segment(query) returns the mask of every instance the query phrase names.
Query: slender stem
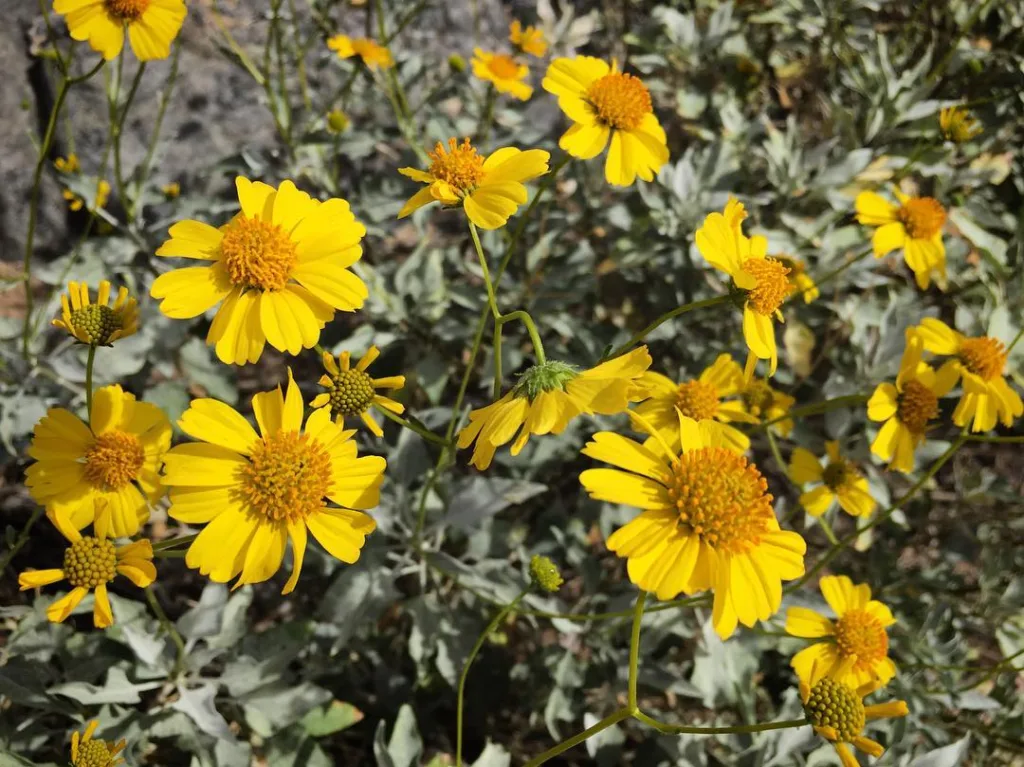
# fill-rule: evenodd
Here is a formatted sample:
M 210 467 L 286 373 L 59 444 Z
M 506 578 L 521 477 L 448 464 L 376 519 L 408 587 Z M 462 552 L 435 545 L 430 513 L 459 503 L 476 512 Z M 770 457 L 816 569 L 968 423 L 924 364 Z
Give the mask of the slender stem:
M 156 597 L 152 587 L 147 587 L 144 591 L 146 595 L 146 599 L 164 630 L 170 637 L 176 648 L 176 659 L 171 674 L 171 679 L 176 679 L 184 668 L 186 653 L 186 649 L 184 640 L 174 625 L 168 618 Z
M 86 377 L 85 382 L 87 413 L 88 419 L 91 425 L 93 394 L 93 371 L 96 352 L 97 348 L 95 344 L 90 344 L 86 364 Z
M 616 711 L 582 732 L 562 742 L 526 763 L 523 767 L 536 767 L 563 753 L 602 731 L 626 719 L 630 718 L 631 714 L 627 708 L 623 708 Z
M 601 362 L 620 356 L 631 349 L 653 331 L 669 320 L 695 310 L 722 304 L 731 300 L 731 296 L 729 294 L 686 304 L 663 314 L 642 330 L 635 334 L 630 340 L 601 357 Z
M 636 719 L 666 734 L 694 734 L 703 735 L 726 734 L 748 734 L 766 731 L 802 727 L 808 724 L 807 719 L 799 719 L 747 725 L 702 727 L 698 726 L 674 725 L 661 722 L 641 712 L 637 712 Z
M 462 760 L 464 698 L 465 687 L 471 665 L 487 639 L 505 619 L 509 614 L 513 612 L 529 590 L 528 586 L 507 605 L 497 613 L 477 639 L 464 664 L 459 680 L 457 694 L 457 722 L 455 767 L 461 767 Z
M 468 221 L 469 228 L 483 274 L 490 309 L 493 316 L 496 321 L 500 319 L 501 313 L 498 308 L 494 289 L 486 259 L 478 233 L 475 225 L 472 221 Z
M 837 277 L 849 268 L 872 254 L 873 251 L 870 248 L 853 257 L 849 258 L 837 267 L 826 273 L 819 278 L 814 278 L 814 286 L 804 291 L 790 295 L 784 303 L 787 303 L 797 297 L 802 297 L 804 293 L 815 288 L 819 288 Z
M 498 318 L 496 325 L 499 324 L 503 325 L 511 321 L 518 319 L 525 325 L 529 335 L 539 364 L 543 364 L 547 361 L 544 349 L 537 327 L 530 314 L 523 310 L 516 310 Z
M 131 224 L 135 209 L 142 194 L 144 185 L 148 179 L 152 163 L 158 143 L 163 121 L 166 113 L 177 78 L 182 44 L 180 39 L 176 41 L 171 59 L 171 64 L 166 83 L 161 95 L 152 133 L 148 147 L 142 163 L 137 171 L 135 194 L 127 210 L 126 217 Z
M 978 434 L 980 435 L 969 435 L 966 437 L 967 441 L 983 443 L 1018 444 L 1024 442 L 1024 435 L 1004 436 L 992 436 Z
M 1024 326 L 1016 334 L 1011 342 L 1007 347 L 1007 355 L 1011 352 L 1016 345 L 1024 334 Z
M 132 222 L 131 212 L 133 207 L 128 199 L 122 167 L 121 154 L 121 139 L 125 121 L 146 69 L 146 62 L 140 62 L 136 73 L 131 84 L 123 106 L 119 113 L 117 102 L 121 87 L 121 62 L 126 58 L 122 55 L 119 59 L 117 86 L 117 91 L 112 98 L 111 109 L 111 127 L 113 147 L 114 180 L 118 195 L 125 207 L 126 213 L 126 222 L 130 226 Z
M 501 398 L 502 390 L 503 377 L 502 370 L 502 330 L 504 323 L 499 320 L 495 322 L 492 344 L 494 371 L 494 379 L 492 392 L 494 401 L 496 401 Z
M 223 36 L 229 48 L 238 58 L 243 67 L 247 70 L 257 84 L 264 88 L 267 80 L 227 28 L 221 16 L 218 6 L 218 0 L 212 0 L 211 7 L 214 23 Z
M 766 429 L 765 432 L 771 452 L 780 472 L 786 479 L 791 481 L 785 460 L 784 459 L 777 441 L 771 429 Z
M 21 548 L 25 545 L 36 522 L 42 517 L 44 510 L 42 506 L 37 506 L 33 511 L 29 517 L 16 540 L 0 561 L 0 576 L 2 576 L 8 566 Z
M 782 421 L 805 416 L 822 414 L 829 411 L 849 406 L 855 406 L 864 404 L 871 398 L 867 395 L 847 395 L 792 409 L 785 413 L 761 424 L 762 427 L 768 427 Z
M 638 595 L 634 608 L 630 643 L 628 677 L 628 710 L 634 715 L 639 712 L 637 687 L 638 683 L 639 650 L 641 627 L 647 593 L 641 589 Z
M 197 533 L 192 535 L 167 539 L 151 544 L 154 551 L 159 551 L 186 546 L 191 544 L 198 536 Z
M 496 90 L 492 84 L 488 84 L 488 88 L 484 105 L 477 130 L 479 146 L 484 147 L 487 145 L 489 139 L 490 131 L 496 99 Z
M 448 442 L 444 438 L 432 432 L 423 426 L 412 421 L 408 420 L 388 409 L 384 407 L 375 407 L 375 410 L 388 419 L 412 431 L 427 440 L 443 447 L 448 447 Z
M 823 514 L 817 521 L 832 546 L 838 546 L 839 542 L 830 524 Z

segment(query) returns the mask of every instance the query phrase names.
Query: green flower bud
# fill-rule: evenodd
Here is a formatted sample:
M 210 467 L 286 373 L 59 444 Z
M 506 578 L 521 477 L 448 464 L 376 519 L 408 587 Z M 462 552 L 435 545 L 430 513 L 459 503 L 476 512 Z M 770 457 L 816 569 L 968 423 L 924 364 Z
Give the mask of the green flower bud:
M 557 361 L 550 361 L 532 367 L 525 371 L 520 377 L 513 391 L 516 397 L 526 396 L 531 402 L 542 392 L 557 390 L 564 391 L 567 383 L 578 376 L 578 372 L 574 366 Z
M 346 114 L 338 108 L 328 113 L 327 120 L 328 129 L 334 133 L 342 133 L 349 127 L 350 121 Z
M 459 54 L 455 53 L 450 55 L 448 59 L 448 65 L 453 70 L 460 73 L 465 71 L 467 65 L 465 59 Z
M 531 558 L 529 567 L 532 583 L 541 590 L 551 593 L 556 592 L 564 582 L 559 570 L 550 558 L 539 555 L 535 555 Z

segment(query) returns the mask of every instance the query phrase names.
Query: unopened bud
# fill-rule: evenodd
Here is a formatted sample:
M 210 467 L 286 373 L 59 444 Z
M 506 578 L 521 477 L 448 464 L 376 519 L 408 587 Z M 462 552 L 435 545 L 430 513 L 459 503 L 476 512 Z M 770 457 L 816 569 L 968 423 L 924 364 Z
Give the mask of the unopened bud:
M 530 573 L 533 584 L 542 590 L 551 593 L 557 591 L 564 581 L 558 568 L 549 557 L 534 554 L 530 561 Z
M 451 54 L 448 59 L 449 68 L 457 72 L 463 72 L 466 68 L 466 61 L 460 54 Z

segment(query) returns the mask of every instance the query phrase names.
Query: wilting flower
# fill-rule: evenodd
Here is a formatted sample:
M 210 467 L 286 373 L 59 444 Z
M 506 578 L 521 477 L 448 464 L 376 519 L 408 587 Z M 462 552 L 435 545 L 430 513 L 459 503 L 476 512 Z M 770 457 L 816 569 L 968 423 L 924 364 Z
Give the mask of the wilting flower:
M 186 16 L 186 6 L 183 0 L 54 0 L 53 7 L 55 12 L 65 17 L 70 36 L 75 40 L 88 42 L 106 60 L 115 59 L 123 49 L 126 28 L 130 45 L 137 59 L 144 61 L 167 58 L 170 54 L 170 43 L 177 37 Z
M 109 306 L 111 283 L 103 279 L 99 284 L 96 303 L 90 303 L 89 290 L 87 283 L 69 282 L 67 294 L 61 294 L 62 314 L 60 318 L 52 320 L 52 325 L 63 329 L 82 343 L 99 346 L 111 346 L 114 341 L 135 334 L 138 329 L 138 309 L 136 299 L 128 297 L 127 287 L 120 287 L 113 306 Z
M 388 397 L 377 393 L 376 389 L 401 389 L 405 383 L 405 376 L 392 376 L 376 379 L 369 376 L 366 370 L 379 355 L 381 351 L 375 346 L 371 346 L 355 367 L 351 367 L 350 352 L 343 351 L 336 362 L 330 353 L 324 352 L 321 360 L 327 372 L 319 379 L 319 384 L 329 390 L 316 396 L 310 405 L 315 408 L 325 408 L 339 426 L 343 427 L 345 417 L 359 416 L 365 425 L 378 437 L 384 436 L 382 429 L 370 413 L 371 407 L 376 406 L 399 414 L 404 412 L 404 405 Z
M 512 147 L 501 148 L 485 158 L 479 154 L 466 137 L 460 146 L 455 138 L 449 138 L 448 152 L 439 141 L 429 156 L 432 161 L 427 171 L 408 167 L 399 169 L 400 173 L 414 180 L 428 185 L 407 201 L 399 213 L 397 218 L 403 218 L 423 206 L 436 201 L 445 206 L 462 206 L 469 220 L 479 227 L 488 230 L 500 228 L 527 198 L 526 188 L 522 183 L 548 173 L 549 152 L 541 150 L 522 150 Z
M 63 198 L 68 201 L 70 211 L 77 212 L 88 206 L 88 210 L 92 211 L 96 211 L 104 209 L 109 199 L 111 187 L 107 181 L 100 179 L 97 183 L 97 187 L 94 201 L 91 203 L 69 189 L 64 189 L 62 193 Z
M 498 92 L 509 94 L 522 101 L 528 100 L 533 92 L 533 88 L 525 82 L 529 75 L 529 68 L 509 55 L 500 53 L 488 53 L 479 48 L 475 48 L 472 62 L 473 74 L 477 77 L 492 84 Z
M 617 71 L 616 67 L 594 57 L 583 56 L 575 58 L 558 58 L 551 63 L 542 84 L 545 90 L 558 97 L 559 108 L 574 122 L 560 139 L 559 146 L 575 158 L 588 159 L 596 157 L 611 143 L 605 165 L 605 177 L 609 184 L 628 187 L 639 177 L 645 181 L 653 181 L 654 175 L 669 159 L 666 135 L 653 111 L 651 96 L 646 86 L 635 76 Z
M 894 205 L 875 192 L 861 192 L 855 200 L 858 221 L 862 224 L 877 227 L 872 239 L 874 254 L 877 259 L 894 250 L 902 249 L 906 264 L 914 272 L 917 285 L 922 290 L 927 289 L 933 275 L 941 290 L 946 288 L 946 256 L 942 235 L 942 230 L 946 220 L 946 211 L 938 201 L 930 197 L 915 198 L 907 196 L 894 186 L 892 192 L 900 204 Z
M 607 547 L 626 560 L 628 575 L 632 583 L 664 600 L 709 589 L 714 591 L 712 624 L 720 637 L 727 638 L 735 631 L 738 622 L 749 627 L 779 611 L 782 595 L 781 582 L 802 576 L 806 543 L 798 533 L 780 530 L 772 506 L 773 496 L 767 492 L 767 482 L 759 470 L 722 438 L 718 425 L 711 421 L 697 422 L 680 415 L 682 453 L 657 444 L 647 447 L 609 431 L 595 434 L 582 453 L 618 468 L 589 469 L 580 475 L 580 482 L 594 499 L 641 508 L 643 513 L 608 537 Z
M 729 275 L 743 298 L 743 331 L 746 342 L 753 356 L 770 361 L 770 376 L 776 371 L 778 357 L 773 318 L 784 321 L 780 308 L 793 289 L 788 277 L 790 270 L 776 258 L 766 258 L 767 239 L 759 235 L 749 238 L 742 234 L 741 224 L 747 215 L 743 204 L 734 198 L 730 198 L 722 213 L 713 212 L 707 216 L 702 227 L 696 233 L 695 240 L 701 255 L 713 266 Z
M 547 42 L 544 37 L 543 31 L 532 26 L 523 27 L 518 20 L 512 20 L 510 27 L 509 41 L 523 53 L 537 57 L 543 57 L 547 50 Z
M 236 184 L 241 211 L 220 229 L 194 220 L 179 221 L 169 229 L 170 238 L 157 250 L 156 255 L 213 262 L 206 266 L 177 269 L 158 276 L 151 286 L 151 296 L 162 300 L 159 309 L 171 319 L 192 319 L 221 304 L 207 334 L 207 343 L 215 346 L 218 358 L 229 365 L 258 361 L 266 343 L 294 355 L 319 343 L 320 331 L 337 311 L 354 311 L 362 306 L 368 295 L 367 285 L 348 268 L 362 257 L 361 241 L 366 229 L 356 221 L 345 200 L 334 198 L 321 202 L 298 190 L 290 180 L 276 188 L 238 176 Z
M 794 426 L 793 418 L 787 417 L 796 401 L 794 397 L 772 388 L 765 380 L 754 377 L 745 378 L 740 393 L 740 403 L 744 411 L 761 423 L 771 423 L 770 428 L 781 437 L 788 437 Z
M 54 166 L 57 171 L 64 174 L 72 174 L 77 173 L 80 169 L 80 164 L 76 154 L 70 153 L 67 158 L 59 157 L 54 161 Z
M 387 69 L 394 65 L 394 61 L 388 48 L 380 45 L 372 39 L 364 38 L 358 38 L 354 39 L 342 34 L 338 34 L 328 39 L 327 44 L 330 49 L 334 51 L 339 58 L 346 59 L 358 56 L 366 66 L 372 69 L 381 68 Z
M 807 272 L 807 266 L 805 262 L 790 256 L 778 255 L 773 257 L 789 270 L 788 278 L 795 292 L 802 296 L 805 303 L 809 304 L 820 296 L 820 291 L 812 277 Z
M 163 481 L 170 489 L 170 517 L 189 525 L 206 524 L 186 553 L 186 564 L 219 583 L 239 576 L 236 586 L 266 581 L 280 569 L 288 539 L 292 543 L 293 569 L 282 593 L 291 593 L 300 575 L 309 531 L 333 557 L 350 564 L 357 561 L 366 538 L 375 528 L 375 521 L 362 511 L 377 505 L 386 462 L 381 456 L 358 457 L 352 431 L 341 431 L 325 408 L 314 411 L 303 425 L 302 396 L 290 373 L 286 395 L 277 390 L 255 394 L 252 399 L 259 435 L 244 417 L 228 405 L 210 398 L 193 400 L 178 424 L 184 433 L 200 441 L 175 446 L 166 454 Z
M 155 582 L 156 570 L 152 563 L 153 549 L 149 540 L 139 540 L 118 548 L 107 537 L 107 531 L 98 523 L 96 527 L 97 536 L 83 536 L 62 511 L 48 509 L 47 516 L 71 545 L 65 549 L 62 569 L 28 570 L 19 574 L 19 588 L 23 590 L 40 587 L 65 580 L 73 587 L 72 591 L 49 606 L 46 617 L 52 622 L 64 622 L 90 590 L 94 591 L 94 624 L 98 629 L 111 626 L 114 620 L 106 586 L 120 573 L 143 589 Z
M 123 739 L 116 743 L 112 743 L 101 740 L 93 740 L 92 736 L 98 726 L 98 721 L 94 720 L 89 722 L 84 732 L 80 735 L 77 731 L 72 734 L 71 751 L 71 767 L 115 767 L 124 763 L 124 759 L 117 756 L 126 746 L 126 741 Z
M 790 662 L 801 681 L 809 681 L 816 666 L 840 682 L 844 682 L 855 688 L 869 684 L 885 685 L 895 676 L 896 667 L 888 657 L 889 642 L 886 630 L 897 622 L 889 609 L 883 602 L 871 599 L 871 590 L 867 584 L 854 585 L 847 576 L 824 576 L 819 583 L 821 592 L 837 617 L 834 621 L 809 608 L 791 607 L 787 610 L 785 631 L 794 636 L 821 640 L 798 652 Z
M 65 408 L 53 408 L 36 424 L 28 453 L 36 462 L 27 468 L 25 483 L 36 502 L 67 517 L 79 531 L 93 522 L 97 531 L 108 531 L 112 537 L 134 536 L 148 517 L 150 508 L 164 495 L 157 471 L 171 440 L 171 426 L 163 412 L 154 404 L 138 401 L 118 385 L 97 388 L 94 395 L 92 413 L 89 426 Z
M 964 143 L 983 133 L 983 128 L 967 107 L 959 106 L 952 106 L 941 109 L 939 119 L 941 132 L 944 138 L 958 144 Z
M 914 330 L 921 339 L 924 350 L 936 354 L 956 357 L 943 364 L 940 374 L 955 375 L 954 381 L 962 377 L 963 394 L 953 416 L 953 422 L 961 427 L 971 423 L 972 432 L 984 432 L 993 429 L 998 421 L 1007 427 L 1012 426 L 1014 419 L 1024 414 L 1024 403 L 1018 393 L 1011 388 L 1004 376 L 1008 353 L 1004 343 L 990 336 L 966 337 L 936 318 L 925 318 Z
M 481 471 L 491 464 L 496 449 L 515 438 L 511 450 L 513 456 L 518 455 L 531 435 L 560 434 L 573 418 L 581 414 L 612 415 L 626 410 L 630 402 L 641 397 L 638 379 L 652 363 L 645 345 L 624 355 L 581 372 L 570 365 L 556 361 L 549 361 L 535 366 L 526 371 L 512 390 L 494 403 L 470 413 L 470 423 L 458 434 L 458 448 L 463 449 L 476 442 L 471 463 Z
M 799 485 L 820 483 L 817 487 L 802 493 L 799 500 L 808 513 L 816 517 L 828 510 L 836 499 L 844 511 L 854 516 L 865 517 L 871 514 L 877 504 L 868 490 L 868 482 L 853 463 L 841 455 L 838 441 L 827 441 L 826 446 L 828 461 L 824 467 L 815 455 L 800 446 L 793 450 L 788 473 L 793 482 Z

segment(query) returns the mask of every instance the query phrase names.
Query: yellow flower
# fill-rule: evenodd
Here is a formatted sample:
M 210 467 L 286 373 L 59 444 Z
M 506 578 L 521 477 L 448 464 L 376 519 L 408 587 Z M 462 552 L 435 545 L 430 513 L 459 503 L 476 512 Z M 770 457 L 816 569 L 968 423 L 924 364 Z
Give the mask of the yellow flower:
M 524 29 L 518 20 L 513 20 L 510 26 L 509 41 L 523 53 L 537 57 L 544 57 L 548 45 L 541 30 L 532 26 L 528 26 Z
M 292 543 L 293 571 L 281 593 L 288 594 L 295 588 L 302 568 L 308 529 L 330 555 L 349 564 L 356 562 L 366 538 L 375 528 L 375 521 L 362 511 L 377 506 L 386 461 L 378 456 L 358 457 L 352 430 L 343 431 L 332 422 L 328 409 L 315 410 L 303 424 L 303 400 L 290 372 L 286 393 L 278 389 L 253 395 L 252 404 L 260 434 L 232 407 L 213 399 L 195 399 L 177 424 L 184 433 L 200 441 L 173 447 L 165 457 L 163 482 L 169 487 L 170 516 L 189 525 L 206 524 L 186 553 L 186 564 L 221 584 L 239 576 L 236 586 L 267 581 L 280 569 L 288 539 Z
M 161 186 L 161 191 L 167 199 L 174 199 L 178 197 L 181 191 L 180 184 L 177 182 L 170 182 Z
M 954 106 L 941 109 L 939 119 L 941 132 L 944 138 L 958 144 L 964 143 L 983 133 L 983 128 L 969 110 L 962 106 Z
M 783 321 L 780 307 L 794 289 L 789 279 L 790 270 L 778 259 L 766 258 L 767 240 L 764 236 L 745 237 L 740 226 L 747 215 L 743 204 L 731 197 L 722 213 L 714 212 L 706 217 L 703 225 L 696 233 L 695 240 L 701 255 L 713 266 L 731 276 L 735 286 L 744 293 L 743 327 L 744 337 L 753 357 L 770 360 L 769 376 L 775 373 L 778 357 L 773 318 Z
M 76 154 L 70 153 L 67 158 L 59 157 L 54 161 L 54 165 L 57 171 L 66 174 L 72 174 L 78 172 L 80 168 L 80 164 Z
M 559 146 L 571 155 L 581 159 L 594 159 L 610 143 L 605 169 L 605 178 L 611 185 L 626 186 L 633 184 L 637 176 L 646 181 L 653 180 L 655 172 L 669 161 L 666 135 L 653 111 L 653 106 L 649 90 L 637 77 L 617 71 L 617 66 L 593 57 L 584 56 L 571 59 L 560 57 L 551 63 L 542 84 L 545 90 L 558 97 L 559 106 L 574 124 L 560 137 Z
M 488 53 L 475 47 L 472 62 L 473 74 L 480 79 L 492 83 L 498 92 L 509 94 L 522 101 L 527 101 L 531 96 L 534 90 L 524 81 L 529 75 L 529 68 L 508 55 L 500 53 Z
M 138 309 L 136 300 L 128 297 L 127 287 L 120 287 L 113 306 L 109 306 L 111 283 L 103 279 L 99 284 L 97 303 L 90 303 L 89 290 L 87 283 L 68 282 L 68 294 L 61 294 L 62 317 L 52 320 L 51 324 L 66 331 L 82 343 L 100 346 L 111 346 L 114 341 L 135 334 L 138 329 Z
M 805 303 L 809 304 L 820 296 L 820 291 L 815 282 L 807 272 L 806 264 L 801 260 L 785 255 L 774 256 L 782 265 L 790 270 L 788 276 L 789 281 L 795 291 L 802 296 Z
M 924 441 L 929 422 L 939 415 L 938 399 L 948 393 L 956 383 L 958 373 L 954 368 L 944 367 L 937 374 L 930 366 L 922 361 L 922 342 L 917 333 L 908 333 L 907 344 L 895 384 L 882 383 L 877 386 L 867 404 L 868 417 L 873 421 L 884 422 L 871 446 L 872 453 L 888 463 L 891 468 L 906 473 L 913 471 L 915 448 Z
M 780 436 L 788 438 L 794 426 L 793 418 L 786 417 L 796 401 L 794 397 L 774 389 L 763 379 L 744 377 L 740 395 L 740 402 L 744 411 L 759 422 L 772 422 L 771 429 Z
M 73 590 L 47 607 L 47 617 L 52 622 L 64 622 L 90 590 L 94 590 L 94 626 L 105 629 L 115 623 L 106 587 L 119 573 L 143 589 L 155 582 L 156 570 L 152 563 L 153 551 L 150 541 L 145 539 L 116 548 L 97 521 L 96 531 L 98 536 L 82 536 L 76 527 L 63 512 L 51 508 L 46 511 L 48 517 L 70 544 L 65 550 L 62 569 L 28 570 L 19 574 L 19 586 L 21 590 L 37 588 L 67 579 Z
M 891 190 L 900 204 L 894 205 L 875 192 L 862 192 L 856 197 L 855 205 L 859 223 L 877 227 L 872 239 L 875 257 L 880 258 L 894 250 L 902 249 L 905 262 L 914 273 L 917 285 L 922 290 L 927 289 L 933 276 L 940 289 L 945 289 L 947 280 L 946 271 L 946 255 L 942 237 L 942 230 L 946 220 L 946 212 L 942 205 L 932 197 L 913 198 L 906 195 L 894 186 Z
M 357 55 L 366 66 L 372 69 L 381 68 L 387 69 L 394 65 L 394 61 L 388 48 L 380 45 L 372 39 L 364 38 L 353 39 L 341 33 L 330 38 L 327 42 L 328 47 L 336 52 L 337 56 L 342 59 L 347 59 Z
M 629 404 L 642 396 L 637 381 L 652 363 L 646 346 L 582 372 L 562 362 L 550 361 L 535 366 L 524 372 L 516 386 L 508 393 L 492 404 L 472 411 L 469 416 L 470 422 L 458 434 L 458 448 L 463 449 L 476 442 L 471 463 L 481 471 L 491 464 L 496 449 L 515 438 L 510 452 L 514 456 L 519 455 L 531 435 L 561 434 L 572 419 L 581 414 L 611 415 L 625 411 Z
M 75 528 L 81 530 L 92 522 L 101 538 L 108 533 L 114 538 L 134 536 L 149 516 L 150 507 L 163 496 L 164 490 L 159 480 L 158 469 L 171 440 L 171 426 L 163 412 L 154 404 L 138 401 L 117 384 L 96 389 L 93 399 L 92 417 L 88 426 L 65 408 L 53 408 L 36 424 L 28 455 L 37 461 L 26 470 L 26 484 L 33 498 L 48 509 L 66 515 Z
M 1014 419 L 1024 414 L 1024 405 L 1019 394 L 1011 388 L 1007 380 L 1003 377 L 1008 356 L 1006 346 L 997 339 L 986 336 L 969 338 L 954 330 L 938 319 L 925 318 L 913 332 L 919 334 L 925 351 L 956 357 L 945 363 L 939 373 L 954 376 L 954 381 L 962 377 L 963 394 L 953 416 L 953 422 L 961 428 L 973 420 L 971 427 L 972 432 L 984 432 L 993 429 L 998 421 L 1008 427 L 1013 425 Z
M 321 202 L 298 190 L 291 181 L 283 181 L 279 189 L 238 176 L 236 183 L 241 211 L 220 229 L 194 220 L 179 221 L 169 229 L 170 238 L 157 250 L 156 255 L 210 261 L 212 265 L 177 269 L 158 276 L 151 286 L 151 296 L 162 300 L 160 310 L 172 319 L 192 319 L 221 303 L 207 335 L 207 343 L 215 346 L 218 359 L 231 365 L 257 361 L 267 341 L 274 348 L 294 355 L 319 343 L 320 331 L 337 311 L 354 311 L 362 306 L 369 293 L 364 282 L 348 269 L 361 257 L 365 227 L 355 219 L 346 200 L 334 198 Z
M 790 663 L 801 681 L 809 681 L 816 666 L 829 671 L 837 682 L 844 682 L 854 688 L 874 684 L 880 686 L 887 684 L 896 675 L 896 667 L 888 657 L 889 642 L 887 628 L 897 623 L 889 608 L 881 602 L 871 599 L 871 589 L 865 584 L 855 585 L 847 576 L 824 576 L 819 583 L 821 591 L 837 618 L 833 621 L 813 610 L 802 607 L 789 607 L 786 617 L 786 632 L 797 637 L 822 639 L 797 653 Z
M 512 147 L 498 149 L 486 158 L 478 154 L 467 137 L 460 146 L 455 138 L 449 138 L 447 153 L 440 141 L 429 155 L 432 161 L 426 172 L 409 167 L 399 169 L 400 173 L 414 180 L 428 185 L 407 201 L 397 216 L 401 219 L 423 206 L 436 201 L 446 206 L 462 206 L 470 220 L 480 228 L 490 230 L 502 227 L 527 199 L 527 193 L 523 183 L 548 173 L 549 152 L 541 150 L 522 150 Z
M 806 715 L 816 732 L 833 744 L 843 767 L 859 767 L 859 762 L 850 749 L 851 745 L 872 756 L 879 757 L 884 753 L 884 746 L 863 735 L 865 723 L 876 719 L 906 716 L 909 712 L 906 703 L 901 700 L 865 706 L 863 698 L 879 688 L 877 684 L 865 685 L 856 688 L 830 677 L 826 669 L 816 665 L 809 680 L 800 682 L 800 693 Z
M 89 211 L 97 211 L 105 208 L 109 198 L 111 187 L 107 181 L 100 179 L 97 184 L 96 196 L 94 201 L 91 205 L 84 199 L 69 189 L 64 189 L 62 194 L 65 200 L 69 201 L 69 209 L 74 212 L 80 211 L 87 206 Z
M 54 0 L 53 7 L 55 12 L 65 17 L 71 38 L 80 41 L 85 41 L 106 60 L 115 59 L 123 50 L 126 26 L 131 49 L 140 62 L 166 58 L 170 55 L 170 45 L 179 33 L 187 12 L 184 0 Z
M 94 720 L 89 722 L 84 732 L 80 735 L 77 731 L 72 734 L 71 753 L 71 767 L 114 767 L 124 763 L 124 759 L 116 756 L 126 747 L 126 741 L 123 739 L 115 744 L 100 740 L 93 740 L 92 736 L 98 726 L 98 721 Z
M 757 423 L 759 419 L 748 414 L 739 399 L 725 400 L 739 394 L 744 385 L 743 371 L 729 354 L 722 354 L 696 379 L 687 380 L 677 384 L 667 377 L 652 371 L 645 372 L 637 384 L 645 390 L 647 397 L 634 411 L 657 429 L 668 444 L 674 446 L 679 444 L 679 414 L 698 421 L 714 419 L 722 423 L 720 431 L 731 447 L 741 453 L 749 448 L 750 442 L 747 436 L 727 423 L 733 421 Z
M 824 467 L 815 455 L 800 446 L 793 450 L 789 470 L 790 477 L 795 484 L 822 483 L 818 486 L 800 495 L 800 504 L 813 516 L 819 516 L 829 509 L 837 498 L 841 509 L 854 516 L 865 517 L 871 514 L 877 504 L 868 490 L 868 483 L 853 463 L 841 455 L 838 441 L 827 441 L 826 448 L 828 463 Z
M 797 533 L 780 530 L 772 506 L 773 496 L 767 492 L 767 482 L 757 468 L 728 445 L 714 422 L 697 422 L 680 415 L 681 455 L 667 446 L 646 447 L 612 432 L 597 432 L 582 453 L 619 468 L 589 469 L 580 474 L 580 482 L 594 499 L 641 508 L 644 512 L 608 537 L 607 548 L 626 560 L 630 581 L 663 600 L 710 589 L 714 591 L 712 623 L 721 639 L 731 636 L 739 622 L 749 627 L 779 610 L 782 596 L 781 581 L 799 578 L 804 571 L 805 540 Z
M 383 437 L 383 431 L 370 412 L 372 405 L 400 414 L 405 411 L 403 405 L 388 397 L 376 393 L 376 389 L 401 389 L 405 384 L 405 376 L 392 376 L 376 379 L 369 376 L 365 371 L 381 353 L 376 346 L 372 346 L 353 368 L 350 363 L 350 353 L 346 351 L 339 355 L 337 363 L 329 353 L 323 352 L 322 361 L 327 373 L 320 378 L 319 384 L 329 390 L 316 396 L 310 407 L 326 409 L 338 425 L 343 427 L 345 417 L 359 416 L 365 425 L 378 437 Z

